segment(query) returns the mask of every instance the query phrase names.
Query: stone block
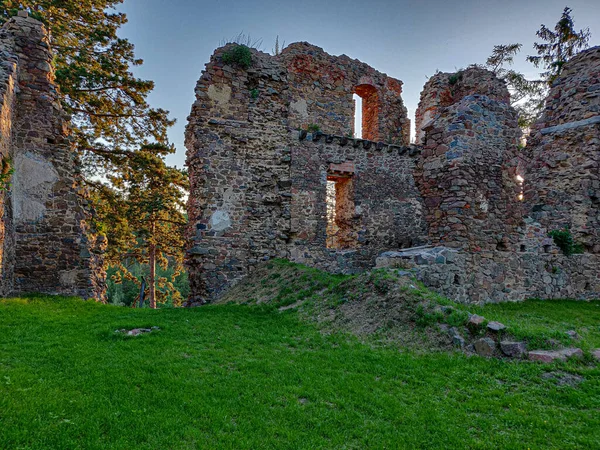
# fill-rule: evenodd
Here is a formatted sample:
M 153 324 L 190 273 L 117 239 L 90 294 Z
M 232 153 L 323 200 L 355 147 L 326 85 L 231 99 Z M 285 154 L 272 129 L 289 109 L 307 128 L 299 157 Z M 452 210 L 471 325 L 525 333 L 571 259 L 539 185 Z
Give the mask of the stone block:
M 521 358 L 526 356 L 527 352 L 526 348 L 526 344 L 524 342 L 500 341 L 500 347 L 503 353 L 507 356 L 515 358 Z

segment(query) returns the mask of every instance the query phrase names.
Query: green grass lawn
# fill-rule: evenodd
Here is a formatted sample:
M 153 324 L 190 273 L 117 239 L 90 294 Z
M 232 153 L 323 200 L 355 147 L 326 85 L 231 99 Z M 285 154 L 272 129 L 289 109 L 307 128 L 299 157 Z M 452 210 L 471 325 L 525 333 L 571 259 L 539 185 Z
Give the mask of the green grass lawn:
M 237 305 L 220 305 L 191 309 L 136 310 L 95 304 L 74 299 L 34 298 L 0 300 L 0 449 L 87 448 L 98 449 L 259 448 L 287 449 L 308 448 L 394 448 L 587 449 L 600 448 L 600 368 L 588 361 L 547 365 L 473 357 L 443 352 L 420 354 L 364 344 L 345 334 L 322 335 L 314 324 L 299 320 L 296 311 L 278 312 L 275 308 Z M 491 320 L 499 319 L 529 334 L 576 328 L 588 347 L 600 341 L 600 302 L 552 302 L 545 305 L 535 301 L 514 305 L 494 305 L 477 310 Z M 162 330 L 134 338 L 114 333 L 115 329 L 157 326 Z

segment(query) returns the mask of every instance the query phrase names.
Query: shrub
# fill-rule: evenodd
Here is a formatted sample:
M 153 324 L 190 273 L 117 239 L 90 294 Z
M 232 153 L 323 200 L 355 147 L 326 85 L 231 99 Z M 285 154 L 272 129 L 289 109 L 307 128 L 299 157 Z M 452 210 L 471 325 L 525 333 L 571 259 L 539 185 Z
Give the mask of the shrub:
M 245 69 L 249 68 L 252 64 L 252 54 L 249 47 L 244 45 L 240 45 L 236 44 L 231 48 L 223 53 L 222 57 L 222 61 L 226 64 L 233 64 Z
M 317 124 L 312 123 L 307 126 L 307 131 L 312 133 L 316 133 L 316 132 L 320 131 L 320 126 Z
M 574 242 L 573 237 L 568 227 L 566 227 L 562 230 L 554 230 L 549 232 L 548 234 L 553 240 L 556 246 L 560 248 L 563 253 L 568 256 L 574 254 L 583 253 L 583 249 L 582 245 Z

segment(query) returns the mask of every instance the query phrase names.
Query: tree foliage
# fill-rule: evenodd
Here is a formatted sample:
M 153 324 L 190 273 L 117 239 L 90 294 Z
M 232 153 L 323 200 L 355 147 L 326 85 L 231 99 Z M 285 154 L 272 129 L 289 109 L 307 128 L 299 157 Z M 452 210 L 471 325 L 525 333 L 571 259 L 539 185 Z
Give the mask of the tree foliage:
M 111 266 L 119 268 L 113 276 L 113 281 L 118 283 L 124 280 L 138 282 L 137 278 L 130 270 L 131 263 L 135 262 L 149 266 L 148 292 L 151 306 L 155 307 L 157 302 L 165 302 L 169 296 L 175 305 L 181 304 L 182 299 L 173 282 L 180 274 L 183 268 L 184 246 L 183 232 L 186 222 L 184 211 L 188 182 L 187 174 L 181 170 L 167 166 L 164 159 L 173 149 L 157 144 L 151 144 L 120 158 L 128 159 L 122 171 L 109 175 L 110 185 L 99 183 L 96 196 L 98 219 L 97 227 L 108 235 L 112 243 L 107 250 L 106 259 Z M 165 271 L 170 267 L 175 269 L 171 277 L 154 276 L 156 263 Z
M 71 114 L 74 137 L 83 160 L 87 175 L 96 175 L 118 169 L 115 165 L 115 156 L 152 142 L 167 143 L 167 128 L 173 124 L 165 110 L 152 108 L 147 101 L 147 97 L 154 87 L 154 82 L 137 78 L 130 70 L 144 62 L 134 56 L 134 47 L 129 41 L 118 36 L 116 31 L 127 21 L 126 16 L 115 9 L 124 0 L 4 0 L 0 14 L 0 21 L 4 22 L 20 9 L 28 9 L 32 16 L 42 21 L 48 28 L 54 55 L 55 73 L 65 111 Z
M 537 80 L 527 80 L 523 74 L 512 69 L 514 58 L 522 48 L 522 44 L 496 45 L 484 66 L 506 82 L 511 94 L 511 103 L 519 114 L 519 124 L 522 129 L 527 129 L 539 116 L 543 110 L 549 87 L 560 74 L 563 65 L 579 51 L 587 48 L 591 33 L 588 29 L 576 31 L 571 14 L 571 9 L 567 7 L 563 12 L 553 31 L 542 24 L 536 35 L 546 43 L 534 43 L 534 48 L 538 51 L 538 56 L 527 56 L 526 60 L 534 64 L 536 68 L 542 67 L 544 71 Z
M 3 0 L 0 12 L 0 23 L 4 22 L 24 9 L 47 26 L 54 55 L 53 63 L 63 109 L 70 114 L 74 142 L 84 165 L 84 170 L 97 213 L 94 222 L 96 229 L 108 236 L 107 264 L 118 267 L 114 280 L 137 279 L 127 270 L 131 261 L 149 264 L 153 258 L 160 266 L 174 264 L 176 277 L 181 269 L 183 241 L 183 191 L 187 185 L 186 174 L 165 164 L 165 155 L 175 152 L 167 138 L 167 130 L 174 122 L 163 109 L 151 107 L 147 99 L 154 87 L 154 82 L 136 77 L 131 70 L 144 62 L 134 55 L 134 47 L 129 41 L 118 36 L 118 30 L 128 19 L 116 9 L 124 0 Z M 172 279 L 158 276 L 152 286 L 157 285 L 159 302 L 173 289 Z M 150 258 L 150 249 L 155 249 L 154 257 Z
M 589 28 L 584 29 L 577 31 L 574 25 L 574 21 L 571 15 L 572 11 L 570 7 L 565 7 L 560 19 L 556 24 L 553 31 L 543 24 L 536 34 L 544 42 L 538 43 L 534 43 L 534 47 L 537 52 L 538 56 L 527 56 L 527 61 L 533 63 L 536 68 L 542 67 L 544 71 L 540 76 L 550 85 L 560 75 L 563 65 L 580 51 L 587 48 L 591 34 Z

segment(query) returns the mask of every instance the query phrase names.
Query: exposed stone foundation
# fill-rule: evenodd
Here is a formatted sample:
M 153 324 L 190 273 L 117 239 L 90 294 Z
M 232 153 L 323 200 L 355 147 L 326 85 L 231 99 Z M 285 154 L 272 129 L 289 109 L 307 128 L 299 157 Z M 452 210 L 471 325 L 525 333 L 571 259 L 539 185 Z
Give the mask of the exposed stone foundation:
M 2 275 L 2 295 L 17 295 L 23 293 L 34 292 L 79 296 L 104 300 L 104 275 L 101 258 L 102 243 L 95 240 L 86 223 L 90 215 L 86 194 L 82 188 L 78 159 L 69 139 L 68 119 L 60 107 L 51 66 L 52 56 L 44 27 L 36 20 L 20 16 L 9 20 L 0 31 L 0 149 L 3 167 L 11 166 L 14 171 L 9 188 L 2 191 L 0 205 L 3 219 L 0 234 L 2 245 L 1 265 Z

